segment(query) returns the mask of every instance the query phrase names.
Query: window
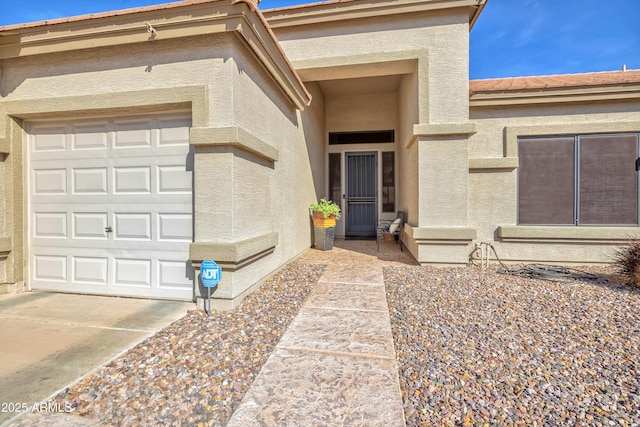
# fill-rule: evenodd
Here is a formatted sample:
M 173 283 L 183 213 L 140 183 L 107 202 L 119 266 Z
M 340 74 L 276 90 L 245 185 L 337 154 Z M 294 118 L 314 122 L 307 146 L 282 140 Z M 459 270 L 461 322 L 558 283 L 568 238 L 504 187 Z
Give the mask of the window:
M 338 204 L 341 204 L 341 153 L 329 153 L 329 200 L 333 201 Z
M 382 152 L 382 208 L 383 212 L 395 212 L 395 156 L 394 152 Z
M 518 223 L 524 225 L 638 225 L 638 174 L 636 164 L 638 157 L 638 134 L 610 134 L 545 137 L 524 137 L 518 139 Z
M 362 144 L 385 143 L 393 143 L 395 140 L 395 134 L 394 130 L 386 130 L 382 131 L 368 131 L 346 132 L 329 132 L 329 145 L 352 144 Z

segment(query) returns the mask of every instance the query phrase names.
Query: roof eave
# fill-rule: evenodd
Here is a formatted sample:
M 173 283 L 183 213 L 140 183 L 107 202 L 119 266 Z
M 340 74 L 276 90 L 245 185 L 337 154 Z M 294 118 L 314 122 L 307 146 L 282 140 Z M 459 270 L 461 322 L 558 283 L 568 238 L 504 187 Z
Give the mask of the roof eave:
M 486 107 L 543 104 L 554 104 L 584 102 L 613 101 L 628 100 L 636 100 L 640 99 L 640 84 L 612 86 L 585 87 L 553 88 L 542 90 L 531 90 L 470 92 L 470 107 Z
M 387 0 L 375 0 L 361 1 L 343 0 L 341 1 L 331 1 L 264 10 L 263 14 L 268 21 L 270 25 L 274 29 L 355 19 L 411 13 L 461 8 L 468 8 L 470 27 L 478 18 L 487 0 L 402 0 L 391 2 Z
M 469 31 L 472 31 L 471 30 L 480 16 L 487 3 L 488 0 L 478 0 L 477 5 L 473 8 L 471 10 L 469 26 Z

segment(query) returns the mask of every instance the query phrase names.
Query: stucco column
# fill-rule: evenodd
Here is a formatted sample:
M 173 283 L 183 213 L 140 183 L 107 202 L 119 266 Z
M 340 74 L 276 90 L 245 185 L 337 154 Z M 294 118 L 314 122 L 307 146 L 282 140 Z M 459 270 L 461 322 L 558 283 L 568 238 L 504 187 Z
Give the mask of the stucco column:
M 265 274 L 260 272 L 260 262 L 264 262 L 264 258 L 273 253 L 278 242 L 278 234 L 273 230 L 274 225 L 271 217 L 265 218 L 264 213 L 270 213 L 269 188 L 273 166 L 279 154 L 277 150 L 238 127 L 191 127 L 190 140 L 195 152 L 194 161 L 194 241 L 190 247 L 190 260 L 198 271 L 203 260 L 216 261 L 222 267 L 222 279 L 212 294 L 212 305 L 219 310 L 233 308 Z M 203 297 L 208 294 L 197 276 L 194 293 L 199 307 L 203 306 Z
M 430 125 L 415 125 L 414 130 L 415 143 L 418 147 L 418 225 L 408 225 L 406 231 L 410 249 L 420 263 L 439 264 L 467 264 L 469 255 L 469 245 L 476 236 L 476 230 L 468 227 L 469 181 L 468 137 L 475 132 L 475 124 L 467 122 L 462 123 Z

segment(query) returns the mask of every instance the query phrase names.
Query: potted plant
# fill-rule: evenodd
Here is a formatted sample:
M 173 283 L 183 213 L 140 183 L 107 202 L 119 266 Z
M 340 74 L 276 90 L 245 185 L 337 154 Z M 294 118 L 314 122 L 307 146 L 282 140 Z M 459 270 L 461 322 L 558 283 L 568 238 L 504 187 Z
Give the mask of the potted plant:
M 332 250 L 335 233 L 336 220 L 340 218 L 341 213 L 340 206 L 335 202 L 321 198 L 319 203 L 315 203 L 310 206 L 310 211 L 312 215 L 314 227 L 315 247 L 321 250 Z

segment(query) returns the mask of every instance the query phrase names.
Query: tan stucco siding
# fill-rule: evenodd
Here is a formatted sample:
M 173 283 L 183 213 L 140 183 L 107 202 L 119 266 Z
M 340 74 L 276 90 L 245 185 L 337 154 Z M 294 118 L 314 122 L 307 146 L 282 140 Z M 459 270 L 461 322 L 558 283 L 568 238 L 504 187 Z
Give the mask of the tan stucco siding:
M 229 60 L 231 76 L 231 95 L 220 106 L 222 116 L 231 116 L 231 129 L 218 129 L 214 126 L 209 131 L 214 138 L 229 131 L 229 136 L 219 136 L 219 144 L 198 146 L 196 153 L 196 249 L 192 253 L 216 255 L 228 259 L 227 266 L 231 271 L 224 274 L 227 279 L 216 292 L 215 297 L 229 300 L 220 307 L 229 307 L 263 278 L 310 246 L 310 228 L 308 207 L 316 198 L 316 190 L 308 152 L 300 122 L 299 114 L 251 54 L 238 48 Z M 258 241 L 258 251 L 249 250 L 249 259 L 238 257 L 234 260 L 231 252 L 250 246 L 252 241 Z M 212 123 L 216 122 L 217 106 L 212 104 Z M 242 140 L 238 146 L 236 139 Z
M 232 53 L 229 35 L 215 35 L 201 38 L 187 38 L 179 40 L 161 40 L 140 45 L 127 45 L 110 48 L 89 49 L 85 51 L 43 55 L 6 60 L 2 91 L 7 100 L 56 97 L 105 93 L 220 82 L 220 90 L 211 93 L 217 121 L 227 112 L 224 108 L 215 109 L 216 104 L 224 104 L 231 94 L 230 80 L 230 65 L 226 60 Z M 227 88 L 227 93 L 221 93 L 223 88 Z M 223 122 L 229 123 L 228 116 Z
M 398 101 L 397 94 L 393 93 L 389 94 L 377 94 L 331 97 L 326 99 L 326 120 L 327 132 L 354 131 L 385 130 L 396 130 L 398 125 Z
M 325 97 L 318 83 L 314 82 L 307 82 L 306 86 L 313 98 L 312 104 L 303 111 L 298 113 L 302 131 L 300 137 L 304 142 L 306 150 L 300 150 L 300 157 L 296 160 L 301 164 L 308 164 L 310 168 L 315 188 L 316 200 L 322 197 L 327 197 L 327 169 L 325 164 L 326 158 L 326 102 Z
M 439 227 L 467 225 L 468 189 L 468 155 L 466 139 L 445 138 L 441 139 L 420 140 L 418 149 L 420 176 L 419 184 L 421 188 L 420 195 L 419 225 L 423 227 Z M 437 204 L 432 202 L 438 200 Z
M 607 123 L 631 121 L 638 121 L 638 111 L 640 107 L 638 102 L 622 102 L 560 105 L 550 106 L 498 107 L 490 108 L 486 107 L 470 108 L 470 120 L 477 122 L 477 133 L 470 138 L 469 153 L 471 158 L 502 157 L 506 155 L 503 140 L 503 132 L 505 127 L 512 126 L 548 126 L 550 132 L 556 132 L 556 129 L 551 130 L 550 125 L 566 126 L 566 133 L 576 132 L 576 129 L 584 129 L 586 124 L 595 123 L 602 123 L 605 127 Z
M 422 68 L 427 75 L 419 77 L 425 82 L 421 102 L 430 107 L 419 119 L 423 122 L 446 123 L 464 121 L 468 119 L 468 17 L 465 12 L 452 13 L 416 14 L 412 16 L 362 19 L 356 22 L 313 25 L 286 29 L 278 29 L 276 34 L 292 63 L 299 69 L 331 66 L 332 61 L 343 58 L 341 64 L 392 60 L 397 53 L 423 51 L 421 61 L 428 62 L 428 67 Z
M 309 220 L 307 209 L 316 196 L 307 150 L 295 107 L 238 36 L 223 34 L 103 48 L 70 53 L 50 54 L 4 60 L 0 109 L 17 118 L 53 117 L 63 119 L 81 116 L 143 114 L 177 108 L 192 111 L 191 142 L 194 146 L 194 243 L 191 249 L 196 267 L 202 259 L 219 259 L 225 272 L 215 298 L 236 298 L 284 263 L 310 246 Z M 10 163 L 1 165 L 5 173 L 4 185 L 10 185 L 13 191 L 8 210 L 20 213 L 20 223 L 5 217 L 1 227 L 9 228 L 8 235 L 21 241 L 26 232 L 22 224 L 22 206 L 23 182 L 13 176 L 22 174 L 21 146 L 23 137 L 8 134 L 17 126 L 8 120 L 9 126 L 0 125 L 0 138 L 7 136 L 12 151 Z M 9 259 L 20 270 L 26 263 L 22 260 L 21 246 L 14 246 Z M 227 301 L 219 305 L 228 308 L 238 302 Z
M 418 147 L 415 143 L 407 148 L 413 137 L 413 125 L 419 121 L 418 79 L 417 72 L 403 76 L 399 90 L 399 125 L 398 139 L 398 186 L 397 190 L 398 200 L 398 209 L 407 212 L 407 222 L 414 225 L 418 224 L 419 207 L 418 169 Z
M 627 101 L 616 102 L 597 102 L 585 104 L 509 107 L 479 107 L 471 109 L 470 117 L 477 125 L 478 132 L 470 138 L 469 146 L 471 170 L 469 177 L 469 225 L 477 230 L 477 241 L 492 241 L 502 258 L 514 261 L 566 262 L 572 263 L 591 262 L 611 262 L 614 247 L 625 239 L 620 236 L 640 235 L 640 227 L 517 227 L 517 136 L 599 133 L 640 131 L 640 103 Z
M 221 230 L 206 238 L 213 242 L 220 242 L 222 236 L 226 236 L 226 242 L 239 242 L 273 233 L 277 234 L 277 244 L 272 253 L 234 272 L 232 290 L 222 288 L 219 296 L 235 298 L 247 290 L 260 279 L 310 246 L 310 229 L 308 206 L 316 200 L 316 189 L 307 146 L 298 113 L 281 93 L 273 81 L 263 73 L 253 56 L 238 50 L 233 57 L 233 90 L 232 103 L 233 125 L 251 135 L 277 154 L 277 158 L 270 159 L 236 148 L 230 150 L 219 148 L 226 153 L 211 153 L 215 156 L 230 156 L 228 163 L 229 170 L 223 171 L 230 177 L 231 191 L 222 186 L 214 185 L 203 198 L 211 204 L 220 197 L 226 201 L 225 212 L 228 218 L 220 223 L 230 223 L 227 230 Z M 212 231 L 217 227 L 215 220 L 207 224 Z M 216 167 L 218 163 L 210 162 L 209 167 Z

